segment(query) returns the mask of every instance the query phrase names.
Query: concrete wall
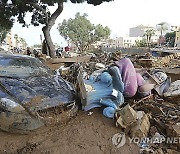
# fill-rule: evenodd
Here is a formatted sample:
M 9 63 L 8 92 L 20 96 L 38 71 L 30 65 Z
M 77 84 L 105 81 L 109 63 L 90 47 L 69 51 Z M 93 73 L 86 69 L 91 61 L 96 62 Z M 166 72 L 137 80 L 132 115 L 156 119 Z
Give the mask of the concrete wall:
M 119 47 L 121 48 L 102 48 L 102 51 L 110 52 L 119 51 L 119 50 L 122 51 L 123 54 L 126 54 L 131 55 L 133 54 L 146 55 L 144 54 L 150 51 L 149 48 L 135 48 L 137 47 L 129 48 L 125 48 Z

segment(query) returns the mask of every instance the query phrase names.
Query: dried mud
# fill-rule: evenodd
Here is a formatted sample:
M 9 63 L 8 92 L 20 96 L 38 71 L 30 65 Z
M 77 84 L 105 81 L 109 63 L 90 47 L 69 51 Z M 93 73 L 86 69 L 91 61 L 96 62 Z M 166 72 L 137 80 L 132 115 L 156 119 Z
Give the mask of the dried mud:
M 86 112 L 80 111 L 76 117 L 67 122 L 60 125 L 56 125 L 44 127 L 29 134 L 25 135 L 12 134 L 5 132 L 0 131 L 0 153 L 5 154 L 11 154 L 9 153 L 18 154 L 27 154 L 31 153 L 36 154 L 59 154 L 63 153 L 68 154 L 76 153 L 81 154 L 81 153 L 86 154 L 95 154 L 93 153 L 102 154 L 112 153 L 114 154 L 118 153 L 119 154 L 139 154 L 139 149 L 136 145 L 132 144 L 126 144 L 122 147 L 118 149 L 112 143 L 112 138 L 114 134 L 121 132 L 121 130 L 115 127 L 112 119 L 108 119 L 103 116 L 101 109 L 95 109 L 91 115 Z

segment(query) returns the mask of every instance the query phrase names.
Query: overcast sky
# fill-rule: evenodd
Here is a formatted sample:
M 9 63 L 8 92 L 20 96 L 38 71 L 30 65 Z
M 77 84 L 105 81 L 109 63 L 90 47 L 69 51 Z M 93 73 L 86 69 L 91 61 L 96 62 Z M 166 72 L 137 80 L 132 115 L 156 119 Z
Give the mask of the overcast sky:
M 56 21 L 56 23 L 51 31 L 51 35 L 54 43 L 58 43 L 60 45 L 65 46 L 66 44 L 63 39 L 59 34 L 57 30 L 57 25 L 65 19 L 73 18 L 77 12 L 80 12 L 81 14 L 86 13 L 88 14 L 88 19 L 94 24 L 101 24 L 104 26 L 108 26 L 111 30 L 111 37 L 126 36 L 129 32 L 129 28 L 137 26 L 141 24 L 148 26 L 154 26 L 161 22 L 166 22 L 172 25 L 176 25 L 180 26 L 180 16 L 179 12 L 180 4 L 180 0 L 115 0 L 112 2 L 107 3 L 107 2 L 100 4 L 102 5 L 94 6 L 86 3 L 80 4 L 74 4 L 69 2 L 64 4 L 64 9 L 63 11 Z M 24 28 L 19 24 L 16 23 L 11 31 L 15 34 L 17 34 L 21 37 L 24 38 L 30 46 L 34 44 L 40 44 L 40 34 L 42 34 L 42 29 L 41 31 L 42 26 L 37 27 L 31 26 L 28 28 Z M 55 7 L 50 9 L 55 11 Z M 27 19 L 28 20 L 30 19 L 30 15 Z

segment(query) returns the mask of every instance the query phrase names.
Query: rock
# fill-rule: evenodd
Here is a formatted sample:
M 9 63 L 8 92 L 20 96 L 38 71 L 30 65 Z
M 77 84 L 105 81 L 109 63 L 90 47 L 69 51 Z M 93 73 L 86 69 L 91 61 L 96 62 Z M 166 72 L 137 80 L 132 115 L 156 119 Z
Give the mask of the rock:
M 116 113 L 118 118 L 117 121 L 117 122 L 121 127 L 126 128 L 131 125 L 137 121 L 137 114 L 135 110 L 129 106 L 129 104 L 127 105 Z
M 148 134 L 150 128 L 150 124 L 148 116 L 142 111 L 138 111 L 137 113 L 138 121 L 137 120 L 137 125 L 130 130 L 130 133 L 132 137 L 146 137 Z

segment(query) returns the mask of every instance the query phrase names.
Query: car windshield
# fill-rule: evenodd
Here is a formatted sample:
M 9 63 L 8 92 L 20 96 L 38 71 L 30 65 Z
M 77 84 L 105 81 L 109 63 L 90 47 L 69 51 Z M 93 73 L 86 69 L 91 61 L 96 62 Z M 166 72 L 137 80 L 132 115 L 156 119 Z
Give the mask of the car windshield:
M 53 71 L 51 70 L 40 61 L 39 60 L 34 58 L 18 57 L 0 57 L 0 76 L 9 77 L 16 77 L 20 78 L 32 76 L 39 76 L 47 74 L 53 74 Z

